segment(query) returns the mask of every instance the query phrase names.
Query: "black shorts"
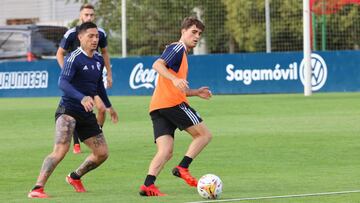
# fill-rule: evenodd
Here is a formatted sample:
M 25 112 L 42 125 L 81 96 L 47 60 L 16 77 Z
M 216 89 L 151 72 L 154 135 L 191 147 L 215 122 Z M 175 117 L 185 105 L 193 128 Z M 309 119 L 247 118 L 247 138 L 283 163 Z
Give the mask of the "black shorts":
M 102 131 L 101 127 L 98 125 L 96 117 L 94 113 L 85 113 L 87 114 L 78 113 L 71 111 L 62 106 L 59 106 L 56 111 L 55 114 L 55 121 L 63 114 L 65 114 L 70 116 L 74 118 L 76 122 L 75 129 L 74 129 L 78 134 L 78 136 L 81 142 L 91 137 L 99 135 Z
M 149 112 L 152 120 L 155 140 L 159 137 L 163 135 L 170 135 L 174 137 L 174 135 L 176 128 L 183 130 L 189 127 L 200 123 L 202 120 L 199 114 L 192 108 L 188 104 L 183 102 L 183 103 L 173 107 L 160 109 Z

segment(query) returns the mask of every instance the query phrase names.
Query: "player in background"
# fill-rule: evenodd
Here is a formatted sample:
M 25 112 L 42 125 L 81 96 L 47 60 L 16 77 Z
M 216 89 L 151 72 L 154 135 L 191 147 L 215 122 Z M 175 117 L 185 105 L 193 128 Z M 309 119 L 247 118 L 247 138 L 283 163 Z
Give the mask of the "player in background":
M 186 96 L 197 96 L 204 99 L 209 99 L 212 95 L 208 87 L 201 87 L 197 89 L 190 89 L 187 80 L 188 68 L 187 55 L 190 50 L 195 47 L 198 42 L 205 27 L 203 23 L 194 17 L 186 17 L 182 23 L 181 28 L 181 37 L 179 41 L 168 45 L 160 57 L 154 62 L 153 67 L 159 74 L 159 78 L 150 103 L 150 115 L 152 120 L 154 132 L 154 136 L 157 147 L 157 151 L 150 164 L 148 172 L 143 185 L 140 188 L 140 195 L 145 196 L 164 196 L 165 194 L 160 192 L 154 183 L 157 177 L 167 161 L 172 157 L 174 144 L 174 136 L 176 128 L 184 130 L 192 136 L 192 141 L 179 165 L 172 170 L 173 175 L 181 178 L 189 185 L 193 187 L 197 187 L 197 179 L 192 176 L 188 170 L 189 166 L 193 160 L 204 148 L 210 141 L 212 137 L 210 132 L 196 111 L 190 107 Z
M 65 34 L 63 38 L 57 51 L 56 57 L 59 64 L 61 68 L 63 68 L 64 62 L 64 58 L 67 52 L 72 52 L 80 46 L 80 43 L 77 36 L 78 34 L 78 30 L 79 26 L 69 29 Z M 107 49 L 107 41 L 106 34 L 104 30 L 98 27 L 99 35 L 99 39 L 98 48 L 100 48 L 102 55 L 104 59 L 107 76 L 106 79 L 108 88 L 112 88 L 112 72 L 111 68 L 110 59 Z M 94 22 L 95 18 L 95 10 L 93 5 L 89 4 L 85 4 L 81 6 L 80 10 L 79 23 L 81 24 L 85 22 Z M 104 104 L 98 96 L 95 96 L 94 99 L 96 107 L 98 111 L 97 118 L 98 122 L 101 127 L 104 125 L 106 116 L 106 109 Z M 75 131 L 73 136 L 74 144 L 73 152 L 76 154 L 81 152 L 79 139 L 78 138 L 78 133 Z
M 111 118 L 115 124 L 118 120 L 118 116 L 116 112 L 112 107 L 105 90 L 102 74 L 104 63 L 104 59 L 96 50 L 99 39 L 99 33 L 96 25 L 91 22 L 87 22 L 80 25 L 78 35 L 81 46 L 65 58 L 64 67 L 59 78 L 59 87 L 63 92 L 60 102 L 55 114 L 56 125 L 55 134 L 55 144 L 52 152 L 45 158 L 34 188 L 28 194 L 28 198 L 46 198 L 50 197 L 44 191 L 44 187 L 48 179 L 57 166 L 69 150 L 71 143 L 71 137 L 74 131 L 78 131 L 80 140 L 84 143 L 91 149 L 91 153 L 80 166 L 66 177 L 66 181 L 73 186 L 76 192 L 86 192 L 80 178 L 103 163 L 108 158 L 108 147 L 102 130 L 97 122 L 95 115 L 92 111 L 95 102 L 94 98 L 97 94 L 104 102 L 109 111 Z

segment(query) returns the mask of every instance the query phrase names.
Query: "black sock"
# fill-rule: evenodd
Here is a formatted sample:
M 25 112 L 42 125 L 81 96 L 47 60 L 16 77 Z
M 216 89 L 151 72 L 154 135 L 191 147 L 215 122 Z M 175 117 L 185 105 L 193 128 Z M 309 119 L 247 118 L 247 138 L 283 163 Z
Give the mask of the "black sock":
M 184 157 L 180 163 L 179 162 L 179 166 L 184 168 L 188 168 L 191 163 L 193 159 L 187 156 L 184 156 Z
M 149 186 L 153 184 L 154 184 L 155 180 L 156 180 L 156 176 L 151 175 L 147 175 L 145 181 L 144 180 L 144 185 L 148 187 Z
M 43 186 L 37 185 L 35 185 L 33 189 L 32 190 L 32 191 L 38 189 L 43 188 Z
M 80 144 L 77 131 L 75 130 L 74 129 L 73 136 L 74 146 L 76 144 Z
M 70 175 L 71 178 L 74 179 L 78 180 L 82 177 L 80 176 L 76 173 L 76 172 L 72 172 Z

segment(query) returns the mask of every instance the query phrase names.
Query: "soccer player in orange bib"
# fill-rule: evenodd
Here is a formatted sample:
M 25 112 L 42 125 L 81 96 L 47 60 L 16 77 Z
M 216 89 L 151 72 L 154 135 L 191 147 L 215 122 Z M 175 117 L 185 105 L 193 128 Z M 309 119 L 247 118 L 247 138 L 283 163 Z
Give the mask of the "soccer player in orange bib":
M 205 27 L 203 23 L 194 17 L 188 17 L 183 20 L 181 27 L 181 37 L 179 41 L 168 45 L 162 55 L 154 62 L 153 67 L 159 74 L 158 82 L 153 94 L 150 105 L 150 115 L 152 120 L 154 132 L 154 136 L 157 147 L 157 152 L 150 164 L 148 172 L 144 184 L 140 188 L 140 195 L 145 196 L 162 196 L 166 195 L 157 188 L 154 183 L 160 172 L 166 163 L 172 156 L 174 144 L 174 135 L 177 128 L 184 130 L 190 134 L 193 139 L 186 152 L 184 157 L 176 167 L 172 171 L 173 175 L 183 179 L 189 186 L 197 187 L 197 179 L 192 176 L 188 170 L 189 166 L 193 160 L 211 140 L 212 136 L 208 129 L 197 112 L 190 107 L 186 96 L 197 96 L 204 99 L 209 99 L 212 95 L 208 87 L 201 87 L 197 89 L 190 89 L 187 82 L 188 66 L 187 55 L 189 50 L 195 47 L 198 42 Z

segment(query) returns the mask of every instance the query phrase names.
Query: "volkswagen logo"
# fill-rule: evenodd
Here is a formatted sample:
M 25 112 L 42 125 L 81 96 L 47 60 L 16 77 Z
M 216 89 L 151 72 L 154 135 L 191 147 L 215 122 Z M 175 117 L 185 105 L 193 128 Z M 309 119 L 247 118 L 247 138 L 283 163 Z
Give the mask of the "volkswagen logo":
M 327 66 L 323 58 L 319 55 L 315 53 L 312 53 L 311 56 L 311 67 L 312 71 L 311 78 L 312 91 L 317 91 L 321 89 L 324 85 L 327 79 Z M 299 73 L 302 84 L 305 85 L 305 78 L 304 71 L 305 73 L 304 66 L 304 60 L 302 60 L 299 69 Z

